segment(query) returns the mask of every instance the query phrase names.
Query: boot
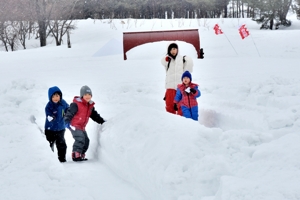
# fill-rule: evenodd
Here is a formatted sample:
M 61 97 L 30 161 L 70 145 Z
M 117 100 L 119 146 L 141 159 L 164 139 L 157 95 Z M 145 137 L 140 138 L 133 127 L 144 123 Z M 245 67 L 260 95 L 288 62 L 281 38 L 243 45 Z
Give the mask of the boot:
M 83 154 L 85 153 L 81 154 L 81 157 L 83 161 L 85 161 L 89 159 L 85 158 L 85 154 Z
M 62 163 L 66 162 L 66 159 L 64 158 L 58 157 L 59 161 Z
M 72 157 L 73 161 L 83 161 L 81 153 L 77 152 L 72 152 Z

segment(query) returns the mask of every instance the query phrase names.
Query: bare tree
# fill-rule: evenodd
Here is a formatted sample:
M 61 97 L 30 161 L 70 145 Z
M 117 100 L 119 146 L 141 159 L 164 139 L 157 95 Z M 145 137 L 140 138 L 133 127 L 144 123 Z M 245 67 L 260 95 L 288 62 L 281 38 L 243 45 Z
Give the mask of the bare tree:
M 49 31 L 55 39 L 57 47 L 61 45 L 63 40 L 63 36 L 67 33 L 68 39 L 70 43 L 70 32 L 76 28 L 76 26 L 71 18 L 74 11 L 75 6 L 78 1 L 79 0 L 56 0 L 53 5 L 53 10 L 51 14 L 51 19 L 49 22 Z
M 8 45 L 10 47 L 11 51 L 13 51 L 17 50 L 19 44 L 18 37 L 18 33 L 16 29 L 15 29 L 17 21 L 10 22 L 8 21 L 4 23 L 4 28 L 2 33 L 2 37 L 4 38 L 6 45 Z M 7 51 L 9 50 L 7 49 L 6 49 Z
M 14 27 L 16 32 L 18 33 L 18 38 L 20 42 L 20 44 L 24 47 L 22 48 L 26 49 L 26 41 L 28 38 L 28 36 L 30 32 L 29 32 L 31 28 L 31 26 L 30 21 L 18 21 L 15 25 Z
M 46 40 L 48 35 L 47 32 L 47 28 L 49 25 L 49 20 L 51 15 L 53 2 L 55 0 L 35 0 L 35 19 L 38 23 L 38 30 L 40 42 L 40 46 L 42 47 L 47 45 L 47 41 Z
M 6 31 L 6 25 L 5 23 L 0 21 L 0 40 L 5 48 L 6 51 L 8 51 L 8 41 L 5 33 Z
M 4 23 L 8 20 L 8 16 L 9 2 L 4 0 L 0 0 L 0 32 L 0 41 L 4 47 L 7 52 L 8 50 L 8 42 L 6 36 L 6 29 L 7 23 Z

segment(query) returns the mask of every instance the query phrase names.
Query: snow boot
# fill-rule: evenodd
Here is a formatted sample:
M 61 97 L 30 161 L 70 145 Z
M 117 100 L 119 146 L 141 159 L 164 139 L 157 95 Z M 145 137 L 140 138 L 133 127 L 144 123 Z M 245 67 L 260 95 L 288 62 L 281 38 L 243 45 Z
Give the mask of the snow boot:
M 58 157 L 59 161 L 62 163 L 66 162 L 66 160 L 67 159 L 63 158 Z
M 81 154 L 81 157 L 83 161 L 87 161 L 88 160 L 85 156 L 85 154 Z
M 72 152 L 72 157 L 73 161 L 77 162 L 78 161 L 84 161 L 82 157 L 82 154 L 78 152 Z

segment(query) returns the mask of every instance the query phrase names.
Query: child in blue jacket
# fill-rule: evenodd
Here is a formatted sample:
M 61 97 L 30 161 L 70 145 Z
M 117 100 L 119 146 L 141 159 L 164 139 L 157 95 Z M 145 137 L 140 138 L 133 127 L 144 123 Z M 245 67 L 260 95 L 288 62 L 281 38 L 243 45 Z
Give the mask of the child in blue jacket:
M 192 77 L 189 71 L 185 71 L 182 75 L 182 84 L 179 84 L 177 87 L 176 95 L 174 99 L 174 110 L 177 110 L 178 108 L 177 104 L 180 103 L 180 104 L 182 111 L 184 117 L 194 119 L 192 120 L 198 121 L 198 107 L 197 98 L 201 96 L 201 93 L 199 89 L 197 84 L 190 82 L 192 81 Z
M 66 158 L 65 158 L 67 146 L 65 140 L 64 136 L 65 132 L 65 123 L 63 118 L 66 112 L 69 107 L 68 103 L 62 98 L 62 93 L 60 89 L 56 86 L 49 88 L 48 93 L 49 102 L 47 104 L 45 108 L 46 119 L 45 122 L 45 131 L 46 139 L 49 141 L 52 151 L 54 151 L 54 145 L 55 143 L 57 148 L 58 154 L 58 158 L 60 162 L 66 162 Z

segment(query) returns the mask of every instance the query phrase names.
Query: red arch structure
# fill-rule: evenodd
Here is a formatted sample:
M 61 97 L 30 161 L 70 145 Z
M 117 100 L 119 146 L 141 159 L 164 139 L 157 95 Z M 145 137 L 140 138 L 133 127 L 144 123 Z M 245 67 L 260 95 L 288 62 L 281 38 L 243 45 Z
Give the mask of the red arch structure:
M 198 29 L 190 29 L 188 30 L 177 30 L 161 31 L 157 31 L 135 32 L 124 32 L 123 35 L 123 46 L 124 60 L 127 60 L 126 52 L 135 47 L 146 43 L 162 41 L 174 41 L 178 40 L 180 41 L 184 41 L 193 45 L 195 48 L 197 52 L 198 58 L 202 59 L 204 58 L 203 53 L 204 55 L 202 47 L 200 50 L 200 41 L 199 36 Z

